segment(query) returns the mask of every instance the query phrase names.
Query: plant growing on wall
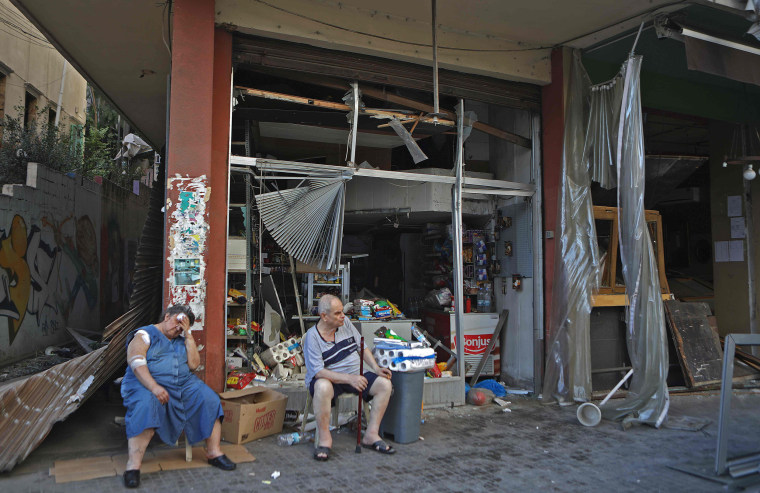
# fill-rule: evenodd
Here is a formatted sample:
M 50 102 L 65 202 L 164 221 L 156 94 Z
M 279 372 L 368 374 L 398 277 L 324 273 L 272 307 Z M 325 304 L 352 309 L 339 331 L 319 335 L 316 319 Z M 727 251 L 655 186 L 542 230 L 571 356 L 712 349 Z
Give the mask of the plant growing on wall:
M 104 98 L 88 87 L 89 93 L 86 124 L 82 125 L 61 123 L 56 127 L 41 116 L 48 113 L 48 107 L 39 111 L 39 117 L 24 125 L 23 118 L 23 107 L 17 108 L 17 117 L 6 115 L 3 124 L 4 128 L 0 145 L 0 184 L 16 183 L 21 184 L 26 182 L 26 166 L 28 162 L 35 162 L 64 173 L 72 172 L 86 178 L 100 176 L 114 183 L 130 188 L 132 180 L 140 178 L 144 169 L 127 160 L 114 160 L 121 146 L 118 132 L 120 117 Z
M 67 172 L 75 169 L 82 160 L 72 144 L 69 133 L 62 133 L 59 128 L 48 124 L 41 118 L 34 119 L 25 126 L 21 116 L 14 117 L 6 115 L 3 122 L 4 128 L 2 141 L 0 145 L 0 184 L 15 183 L 26 183 L 26 163 L 31 162 L 36 162 L 62 172 Z M 19 108 L 18 115 L 23 115 L 23 108 Z M 48 110 L 44 109 L 40 114 Z

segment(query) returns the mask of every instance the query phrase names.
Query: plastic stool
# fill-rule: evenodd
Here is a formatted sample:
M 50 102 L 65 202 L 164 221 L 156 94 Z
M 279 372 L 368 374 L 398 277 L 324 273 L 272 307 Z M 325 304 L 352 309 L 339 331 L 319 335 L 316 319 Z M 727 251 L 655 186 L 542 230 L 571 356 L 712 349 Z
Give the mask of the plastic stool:
M 338 426 L 339 407 L 338 400 L 345 398 L 349 398 L 353 396 L 361 397 L 360 395 L 348 393 L 344 393 L 339 396 L 336 401 L 336 405 L 332 407 L 330 423 L 331 426 Z M 301 433 L 305 433 L 306 424 L 307 418 L 310 412 L 313 412 L 312 401 L 312 396 L 307 388 L 307 397 L 302 420 L 301 429 Z M 370 416 L 370 403 L 365 401 L 362 405 L 366 421 L 369 422 Z M 314 442 L 316 448 L 319 442 L 319 429 L 317 425 L 315 428 L 315 435 Z M 362 426 L 359 421 L 359 426 Z

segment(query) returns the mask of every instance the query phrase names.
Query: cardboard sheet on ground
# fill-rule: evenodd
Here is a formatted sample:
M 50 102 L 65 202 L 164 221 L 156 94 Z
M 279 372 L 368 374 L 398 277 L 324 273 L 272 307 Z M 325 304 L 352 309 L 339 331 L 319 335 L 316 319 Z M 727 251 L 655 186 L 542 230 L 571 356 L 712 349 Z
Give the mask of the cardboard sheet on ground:
M 114 476 L 123 474 L 127 458 L 126 454 L 110 456 L 94 457 L 60 461 L 55 461 L 54 467 L 50 469 L 50 474 L 56 477 L 56 483 L 62 483 Z M 195 468 L 212 467 L 207 463 L 204 447 L 193 447 L 193 459 L 190 463 L 185 460 L 185 451 L 183 447 L 168 449 L 147 451 L 144 457 L 141 469 L 142 475 L 154 472 Z M 223 452 L 229 459 L 238 464 L 255 461 L 255 457 L 242 445 L 230 445 L 226 444 L 221 447 Z

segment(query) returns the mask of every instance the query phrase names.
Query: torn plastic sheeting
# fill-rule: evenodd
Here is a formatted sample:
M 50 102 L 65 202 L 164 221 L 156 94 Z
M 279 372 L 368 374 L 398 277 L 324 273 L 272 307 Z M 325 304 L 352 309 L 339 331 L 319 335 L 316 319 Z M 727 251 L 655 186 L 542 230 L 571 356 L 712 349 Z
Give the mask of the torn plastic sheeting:
M 138 136 L 132 133 L 130 133 L 123 139 L 121 148 L 118 153 L 112 160 L 118 160 L 122 158 L 130 159 L 141 153 L 152 150 L 151 146 Z
M 462 120 L 463 127 L 462 132 L 462 142 L 464 143 L 467 139 L 471 133 L 473 126 L 477 121 L 477 114 L 473 111 L 464 111 L 464 114 Z M 455 163 L 461 163 L 465 164 L 463 156 L 460 156 L 460 152 L 462 151 L 464 146 L 457 146 L 457 154 L 455 158 Z M 459 113 L 457 110 L 457 114 Z
M 358 131 L 354 126 L 354 92 L 352 88 L 345 94 L 342 99 L 344 102 L 350 109 L 346 116 L 349 126 L 349 131 L 346 152 L 346 160 L 351 152 L 354 141 L 354 134 Z M 361 99 L 361 91 L 357 88 L 358 98 L 358 107 L 360 112 L 364 105 Z
M 642 59 L 639 55 L 628 59 L 624 69 L 625 82 L 620 126 L 617 145 L 618 223 L 620 242 L 620 256 L 629 304 L 626 308 L 627 344 L 631 365 L 634 370 L 628 395 L 625 399 L 608 403 L 601 408 L 604 418 L 616 420 L 622 418 L 624 423 L 635 422 L 648 424 L 659 427 L 667 415 L 669 400 L 667 384 L 668 358 L 663 305 L 657 267 L 649 231 L 645 218 L 644 202 L 645 192 L 645 163 L 640 88 L 640 70 Z
M 615 160 L 616 156 L 620 111 L 622 104 L 622 95 L 623 81 L 619 75 L 607 83 L 591 87 L 589 115 L 584 150 L 584 159 L 588 160 L 588 165 L 591 171 L 591 180 L 599 183 L 602 188 L 609 189 L 616 187 Z
M 397 118 L 392 118 L 389 122 L 389 124 L 405 144 L 410 153 L 415 164 L 428 159 L 428 158 L 420 148 L 412 136 Z
M 554 292 L 551 317 L 551 337 L 547 352 L 543 394 L 545 399 L 554 398 L 562 405 L 568 405 L 575 401 L 584 402 L 591 398 L 590 328 L 591 296 L 599 284 L 599 253 L 597 244 L 588 167 L 584 158 L 584 150 L 588 94 L 590 82 L 580 60 L 580 51 L 574 50 L 570 77 L 566 113 L 559 203 L 557 244 L 555 252 Z
M 473 127 L 478 120 L 476 112 L 472 111 L 465 111 L 463 119 L 463 142 L 467 140 L 470 135 L 472 131 Z

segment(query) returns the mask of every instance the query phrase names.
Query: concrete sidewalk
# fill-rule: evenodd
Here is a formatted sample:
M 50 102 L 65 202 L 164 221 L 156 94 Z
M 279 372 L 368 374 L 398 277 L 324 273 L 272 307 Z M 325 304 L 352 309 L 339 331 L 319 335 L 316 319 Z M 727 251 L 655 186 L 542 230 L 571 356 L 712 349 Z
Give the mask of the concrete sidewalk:
M 667 466 L 683 464 L 712 464 L 715 452 L 719 398 L 716 392 L 696 395 L 671 396 L 670 417 L 710 418 L 711 423 L 699 432 L 666 428 L 634 427 L 624 432 L 618 424 L 605 421 L 595 428 L 584 428 L 575 419 L 575 406 L 567 408 L 541 404 L 536 400 L 510 396 L 512 413 L 504 413 L 495 405 L 477 408 L 470 406 L 425 412 L 420 442 L 395 446 L 399 452 L 389 457 L 363 448 L 361 455 L 355 453 L 355 434 L 345 431 L 335 434 L 331 459 L 324 463 L 313 461 L 311 444 L 279 448 L 274 435 L 245 445 L 256 457 L 255 463 L 241 464 L 235 472 L 225 472 L 210 468 L 143 474 L 140 491 L 248 492 L 253 491 L 386 491 L 397 489 L 419 492 L 544 490 L 549 491 L 687 491 L 691 493 L 739 490 L 673 470 Z M 10 474 L 0 475 L 0 490 L 11 492 L 79 492 L 126 491 L 119 476 L 57 485 L 48 472 L 54 460 L 122 453 L 127 449 L 122 429 L 112 423 L 113 416 L 124 413 L 117 405 L 93 401 L 88 403 L 66 422 L 57 425 L 47 440 Z M 732 404 L 729 457 L 760 450 L 760 391 L 736 391 Z M 281 472 L 278 479 L 270 478 L 274 470 Z

